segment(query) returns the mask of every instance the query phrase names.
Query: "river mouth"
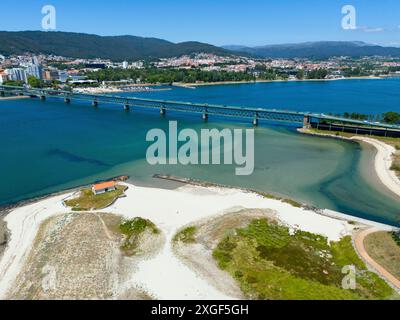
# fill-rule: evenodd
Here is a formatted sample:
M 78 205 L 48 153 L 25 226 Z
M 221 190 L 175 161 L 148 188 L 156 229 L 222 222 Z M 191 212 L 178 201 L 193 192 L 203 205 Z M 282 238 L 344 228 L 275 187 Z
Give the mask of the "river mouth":
M 44 104 L 34 100 L 0 101 L 0 133 L 3 153 L 0 159 L 0 179 L 10 183 L 0 184 L 0 205 L 4 205 L 113 177 L 120 175 L 130 175 L 132 183 L 168 188 L 174 188 L 178 186 L 152 179 L 153 174 L 167 174 L 267 192 L 290 198 L 321 208 L 325 208 L 384 223 L 399 225 L 399 200 L 385 189 L 376 176 L 373 164 L 374 148 L 351 142 L 318 137 L 312 137 L 297 133 L 294 126 L 280 126 L 262 123 L 255 131 L 255 170 L 251 176 L 236 176 L 233 165 L 182 165 L 152 166 L 147 163 L 145 157 L 147 147 L 146 134 L 150 129 L 159 128 L 167 130 L 169 120 L 177 120 L 179 128 L 191 128 L 198 131 L 204 128 L 252 128 L 252 123 L 221 121 L 210 118 L 206 124 L 196 116 L 168 114 L 162 119 L 157 112 L 144 113 L 136 110 L 125 112 L 112 106 L 100 106 L 95 110 L 88 104 L 74 102 L 68 105 L 48 99 Z M 156 94 L 171 95 L 175 90 Z M 192 92 L 196 90 L 181 89 Z

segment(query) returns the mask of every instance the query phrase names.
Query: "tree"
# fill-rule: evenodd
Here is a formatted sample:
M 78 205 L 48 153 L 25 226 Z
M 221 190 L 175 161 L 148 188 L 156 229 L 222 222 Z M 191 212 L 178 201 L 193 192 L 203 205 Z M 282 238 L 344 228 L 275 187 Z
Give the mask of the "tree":
M 321 69 L 316 69 L 309 72 L 308 77 L 308 79 L 325 79 L 328 74 L 328 71 L 325 69 L 323 69 L 319 68 Z
M 383 122 L 390 124 L 396 124 L 400 123 L 400 113 L 394 112 L 387 112 L 382 115 L 383 117 Z
M 28 80 L 28 84 L 33 88 L 42 88 L 44 84 L 43 81 L 33 76 L 29 76 L 27 80 Z
M 21 81 L 7 80 L 9 81 L 5 81 L 3 84 L 3 85 L 12 86 L 22 86 L 25 84 L 23 83 L 25 82 Z
M 303 69 L 299 69 L 296 75 L 296 78 L 299 80 L 303 80 L 305 75 L 305 73 Z

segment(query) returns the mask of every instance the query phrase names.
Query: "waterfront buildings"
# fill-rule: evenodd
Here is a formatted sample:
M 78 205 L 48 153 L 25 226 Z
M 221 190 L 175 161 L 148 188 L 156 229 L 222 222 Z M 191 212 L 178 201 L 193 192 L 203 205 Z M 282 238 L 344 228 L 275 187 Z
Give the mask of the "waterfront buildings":
M 63 71 L 62 71 L 60 72 L 59 73 L 59 81 L 63 83 L 66 83 L 69 77 L 69 74 L 67 72 Z
M 26 73 L 30 76 L 32 76 L 38 79 L 43 79 L 43 70 L 40 64 L 33 63 L 27 66 Z
M 5 70 L 0 70 L 0 84 L 2 84 L 8 80 L 8 76 L 7 75 L 4 71 Z
M 27 78 L 28 76 L 26 70 L 22 68 L 14 68 L 10 69 L 7 69 L 6 72 L 9 80 L 14 81 L 21 81 L 25 83 L 27 83 Z

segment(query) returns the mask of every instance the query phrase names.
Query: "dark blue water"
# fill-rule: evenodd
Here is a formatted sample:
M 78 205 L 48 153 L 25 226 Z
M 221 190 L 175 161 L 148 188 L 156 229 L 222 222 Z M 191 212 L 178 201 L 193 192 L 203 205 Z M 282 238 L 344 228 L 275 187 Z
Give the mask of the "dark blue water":
M 264 83 L 217 86 L 200 86 L 195 90 L 178 88 L 172 91 L 167 91 L 139 94 L 146 97 L 157 97 L 161 99 L 170 99 L 186 101 L 208 101 L 219 104 L 271 108 L 324 113 L 333 113 L 356 112 L 367 114 L 375 114 L 390 111 L 400 111 L 400 78 L 390 78 L 385 80 L 379 79 L 364 80 L 317 81 Z
M 293 127 L 263 125 L 256 129 L 255 170 L 252 176 L 235 176 L 233 166 L 203 166 L 150 166 L 145 159 L 145 152 L 149 144 L 145 140 L 146 132 L 153 128 L 167 129 L 168 120 L 178 120 L 179 128 L 192 128 L 198 131 L 202 128 L 251 127 L 249 123 L 234 123 L 210 119 L 209 123 L 204 123 L 196 116 L 167 114 L 167 118 L 161 118 L 157 111 L 144 113 L 134 109 L 124 113 L 121 106 L 100 106 L 96 110 L 88 104 L 75 102 L 69 105 L 56 101 L 19 100 L 15 101 L 0 101 L 0 133 L 1 141 L 0 168 L 0 204 L 5 204 L 122 174 L 130 175 L 134 181 L 154 182 L 150 177 L 155 173 L 166 173 L 256 189 L 279 194 L 315 205 L 374 220 L 399 225 L 400 206 L 398 198 L 388 193 L 375 177 L 372 163 L 374 150 L 366 145 L 362 150 L 358 144 L 330 139 L 311 137 L 298 134 Z M 323 82 L 272 83 L 245 85 L 200 87 L 195 90 L 178 88 L 170 91 L 135 94 L 139 96 L 178 100 L 312 111 L 328 113 L 350 111 L 366 113 L 378 113 L 390 110 L 399 110 L 400 92 L 400 80 L 370 80 Z

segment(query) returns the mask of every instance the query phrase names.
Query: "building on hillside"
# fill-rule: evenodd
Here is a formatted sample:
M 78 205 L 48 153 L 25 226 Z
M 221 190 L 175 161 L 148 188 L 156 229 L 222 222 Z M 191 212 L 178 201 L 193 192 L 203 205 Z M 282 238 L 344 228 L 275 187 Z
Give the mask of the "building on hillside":
M 29 76 L 32 76 L 38 79 L 43 79 L 43 71 L 41 65 L 37 64 L 32 64 L 28 65 L 26 72 Z
M 21 81 L 25 83 L 27 83 L 27 73 L 24 69 L 20 68 L 14 68 L 10 69 L 7 69 L 6 72 L 8 76 L 8 79 L 14 81 Z
M 7 81 L 8 81 L 8 75 L 3 71 L 5 70 L 0 70 L 0 84 L 2 84 Z
M 47 70 L 43 73 L 44 79 L 45 80 L 50 81 L 55 80 L 59 80 L 59 74 L 58 70 Z
M 59 81 L 63 82 L 61 83 L 66 83 L 69 77 L 69 74 L 68 73 L 64 71 L 60 71 L 59 74 Z
M 122 68 L 124 69 L 128 69 L 129 63 L 127 61 L 123 61 L 122 64 Z
M 109 182 L 105 182 L 97 184 L 92 185 L 92 190 L 95 195 L 101 194 L 112 191 L 116 190 L 116 182 L 114 181 L 107 181 Z

